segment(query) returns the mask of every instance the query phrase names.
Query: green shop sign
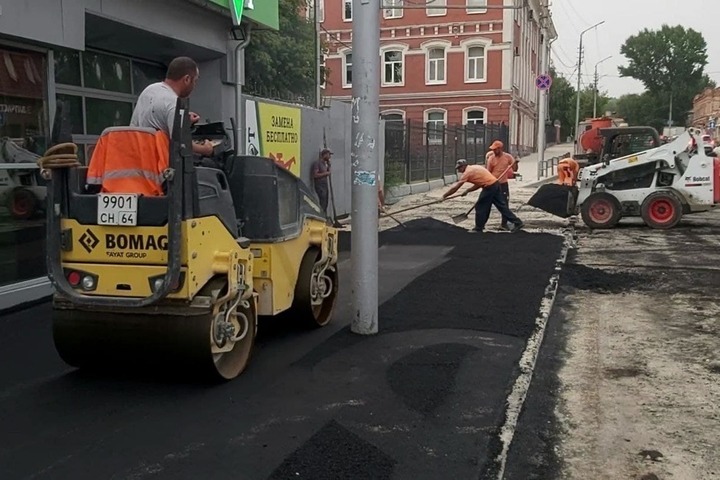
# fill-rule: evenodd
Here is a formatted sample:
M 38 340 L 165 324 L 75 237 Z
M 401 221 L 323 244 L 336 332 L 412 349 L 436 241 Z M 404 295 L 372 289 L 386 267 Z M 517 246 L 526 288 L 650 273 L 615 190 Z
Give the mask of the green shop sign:
M 238 22 L 243 19 L 247 19 L 263 26 L 277 30 L 279 27 L 278 0 L 209 0 L 213 3 L 230 10 L 234 20 Z

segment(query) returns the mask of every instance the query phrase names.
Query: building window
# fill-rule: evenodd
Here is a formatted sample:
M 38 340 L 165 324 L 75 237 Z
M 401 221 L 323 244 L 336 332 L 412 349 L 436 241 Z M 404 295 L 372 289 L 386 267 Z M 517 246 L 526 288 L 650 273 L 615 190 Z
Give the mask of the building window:
M 441 16 L 446 15 L 447 11 L 446 7 L 447 3 L 447 0 L 427 0 L 426 4 L 428 7 L 426 10 L 426 16 Z
M 487 0 L 467 0 L 467 13 L 471 14 L 480 13 L 485 13 L 487 10 Z
M 485 119 L 486 114 L 485 109 L 476 108 L 476 109 L 465 110 L 465 125 L 482 125 L 486 123 L 486 117 Z
M 0 51 L 0 233 L 0 263 L 0 287 L 32 279 L 46 276 L 45 261 L 45 227 L 43 211 L 46 195 L 45 183 L 40 176 L 36 161 L 50 146 L 47 109 L 47 59 L 44 53 L 2 47 Z M 0 304 L 6 300 L 0 297 Z
M 138 61 L 125 57 L 92 51 L 79 52 L 57 48 L 54 52 L 55 66 L 56 96 L 58 125 L 59 129 L 72 135 L 72 141 L 79 146 L 78 154 L 82 162 L 87 165 L 94 145 L 104 129 L 108 127 L 129 125 L 136 99 L 146 86 L 164 79 L 166 68 L 160 65 Z
M 399 50 L 390 50 L 383 53 L 383 60 L 384 68 L 383 85 L 403 85 L 403 52 Z
M 343 87 L 352 87 L 352 51 L 346 52 L 343 56 L 343 80 L 342 78 Z
M 429 144 L 442 144 L 443 140 L 444 127 L 446 122 L 445 117 L 447 113 L 443 110 L 431 110 L 426 112 L 426 119 L 427 139 Z
M 485 71 L 486 64 L 485 59 L 485 46 L 470 46 L 466 52 L 466 82 L 480 82 L 485 81 L 486 76 Z
M 352 0 L 343 0 L 344 2 L 343 15 L 343 20 L 346 21 L 352 21 Z
M 395 122 L 393 123 L 403 122 L 404 120 L 404 114 L 402 113 L 390 112 L 385 112 L 381 113 L 381 118 L 387 122 L 385 123 Z
M 436 47 L 428 50 L 427 57 L 427 84 L 442 84 L 446 83 L 446 50 L 442 47 Z
M 402 3 L 403 5 L 403 0 L 383 0 L 384 11 L 383 14 L 385 19 L 391 19 L 402 18 L 403 14 Z

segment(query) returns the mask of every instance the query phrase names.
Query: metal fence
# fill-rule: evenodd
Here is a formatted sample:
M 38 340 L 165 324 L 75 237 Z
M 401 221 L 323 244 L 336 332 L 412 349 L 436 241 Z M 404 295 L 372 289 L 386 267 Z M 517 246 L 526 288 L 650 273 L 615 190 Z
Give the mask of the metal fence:
M 503 124 L 478 124 L 450 126 L 427 124 L 409 121 L 385 121 L 385 182 L 387 186 L 439 179 L 455 173 L 454 165 L 457 159 L 464 158 L 471 164 L 483 164 L 489 147 L 494 140 L 500 140 L 508 144 L 508 127 Z

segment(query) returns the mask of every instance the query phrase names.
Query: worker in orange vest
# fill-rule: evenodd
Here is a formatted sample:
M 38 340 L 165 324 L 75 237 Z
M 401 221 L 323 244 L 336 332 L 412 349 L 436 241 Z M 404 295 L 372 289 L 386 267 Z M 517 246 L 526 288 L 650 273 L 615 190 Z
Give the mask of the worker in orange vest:
M 565 157 L 558 162 L 558 183 L 562 185 L 573 186 L 577 180 L 579 169 L 579 164 L 567 154 Z
M 110 193 L 134 193 L 151 196 L 163 195 L 164 171 L 169 167 L 169 145 L 174 123 L 176 105 L 178 97 L 185 98 L 191 94 L 199 77 L 199 70 L 196 62 L 187 57 L 179 57 L 171 61 L 164 81 L 151 84 L 143 90 L 138 99 L 130 123 L 131 128 L 115 127 L 104 131 L 92 155 L 87 174 L 87 183 L 92 191 L 100 187 L 100 191 Z M 213 152 L 213 146 L 208 142 L 192 142 L 193 153 L 209 157 Z M 190 121 L 195 124 L 201 117 L 190 111 Z

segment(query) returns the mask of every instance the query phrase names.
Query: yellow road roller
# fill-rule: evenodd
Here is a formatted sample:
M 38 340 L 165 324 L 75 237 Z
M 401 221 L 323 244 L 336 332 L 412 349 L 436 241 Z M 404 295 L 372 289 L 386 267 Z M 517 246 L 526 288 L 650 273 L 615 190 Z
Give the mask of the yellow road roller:
M 338 290 L 338 233 L 320 209 L 314 193 L 298 178 L 266 157 L 238 156 L 232 150 L 222 122 L 191 127 L 187 100 L 179 99 L 168 154 L 169 160 L 161 172 L 163 194 L 147 195 L 88 186 L 88 168 L 77 163 L 74 144 L 62 144 L 50 149 L 40 161 L 44 177 L 48 179 L 47 258 L 49 276 L 55 288 L 52 324 L 55 347 L 63 360 L 73 367 L 92 369 L 111 367 L 148 366 L 227 381 L 243 373 L 250 360 L 260 317 L 282 315 L 316 328 L 330 322 Z M 195 159 L 190 145 L 194 138 L 211 141 L 216 148 L 213 158 Z M 157 133 L 129 127 L 112 127 L 103 132 L 102 140 L 132 129 L 135 138 Z M 137 146 L 108 141 L 107 148 L 117 148 L 122 155 L 141 156 Z M 128 158 L 129 162 L 145 165 L 142 158 Z

